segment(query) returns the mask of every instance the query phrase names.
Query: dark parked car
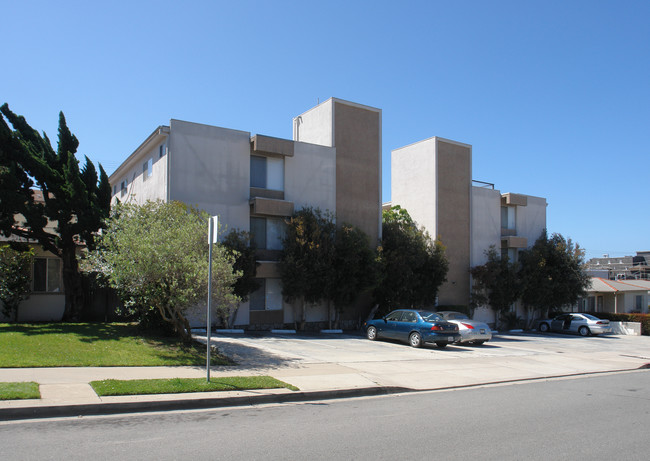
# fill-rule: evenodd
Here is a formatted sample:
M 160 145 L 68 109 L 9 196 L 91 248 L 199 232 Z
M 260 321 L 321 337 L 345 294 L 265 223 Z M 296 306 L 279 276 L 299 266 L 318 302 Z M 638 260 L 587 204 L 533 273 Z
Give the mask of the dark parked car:
M 566 313 L 549 320 L 541 320 L 538 325 L 539 332 L 555 331 L 562 332 L 572 332 L 580 334 L 582 336 L 595 335 L 605 333 L 610 333 L 612 330 L 608 320 L 603 320 L 589 314 L 573 313 Z
M 364 323 L 367 338 L 371 340 L 382 338 L 406 341 L 413 347 L 419 347 L 424 343 L 435 343 L 438 347 L 442 348 L 461 339 L 457 325 L 446 321 L 437 313 L 423 310 L 407 309 L 402 309 L 393 311 L 381 319 L 375 319 Z

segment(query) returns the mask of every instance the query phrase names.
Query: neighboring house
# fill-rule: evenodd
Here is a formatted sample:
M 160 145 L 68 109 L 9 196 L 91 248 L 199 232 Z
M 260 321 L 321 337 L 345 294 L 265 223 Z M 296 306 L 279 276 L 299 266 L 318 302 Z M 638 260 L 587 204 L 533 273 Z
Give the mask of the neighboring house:
M 470 301 L 471 285 L 469 268 L 486 262 L 485 252 L 492 244 L 512 261 L 518 261 L 518 251 L 532 246 L 546 227 L 546 199 L 522 194 L 502 193 L 491 184 L 472 180 L 472 146 L 438 137 L 433 137 L 392 151 L 391 172 L 392 205 L 399 205 L 408 210 L 413 219 L 427 230 L 433 238 L 439 238 L 445 246 L 450 265 L 447 280 L 441 287 L 438 298 L 438 305 L 468 305 Z M 484 322 L 494 322 L 494 313 L 491 309 L 482 308 L 475 310 L 474 317 Z M 521 317 L 525 315 L 523 306 L 512 306 Z
M 611 257 L 607 254 L 600 258 L 592 258 L 586 264 L 586 268 L 589 273 L 594 276 L 600 276 L 612 280 L 650 280 L 650 251 L 637 251 L 636 256 Z
M 0 244 L 11 241 L 26 243 L 33 249 L 35 255 L 32 267 L 32 277 L 29 298 L 22 302 L 18 309 L 17 322 L 43 321 L 60 321 L 63 315 L 65 306 L 65 295 L 63 290 L 62 267 L 61 259 L 55 255 L 45 250 L 35 241 L 27 240 L 13 235 L 8 238 L 0 235 Z M 35 201 L 42 201 L 42 191 L 34 190 Z M 18 226 L 23 225 L 24 219 L 21 214 L 15 217 Z M 46 228 L 49 232 L 54 233 L 55 224 L 49 223 Z M 0 321 L 10 320 L 5 318 L 0 308 Z
M 242 303 L 231 323 L 235 326 L 257 329 L 281 327 L 294 321 L 294 308 L 283 300 L 278 265 L 286 219 L 296 210 L 305 207 L 317 208 L 336 214 L 337 222 L 355 225 L 368 234 L 372 245 L 376 245 L 381 235 L 381 110 L 342 100 L 331 98 L 293 119 L 293 141 L 241 131 L 171 119 L 169 126 L 160 126 L 122 163 L 110 177 L 114 201 L 142 203 L 147 200 L 182 201 L 218 216 L 225 232 L 235 229 L 249 231 L 253 234 L 258 251 L 257 275 L 262 287 L 250 296 L 250 301 Z M 327 322 L 327 309 L 323 306 L 313 306 L 306 309 L 308 322 Z M 205 317 L 204 310 L 198 310 L 191 318 L 192 325 L 202 325 Z M 345 320 L 356 322 L 358 316 L 354 314 Z
M 591 277 L 591 282 L 587 292 L 587 296 L 578 301 L 578 312 L 598 312 L 621 313 L 648 313 L 648 309 L 650 302 L 650 281 L 646 280 L 629 280 L 625 281 L 619 280 L 616 281 L 597 277 Z

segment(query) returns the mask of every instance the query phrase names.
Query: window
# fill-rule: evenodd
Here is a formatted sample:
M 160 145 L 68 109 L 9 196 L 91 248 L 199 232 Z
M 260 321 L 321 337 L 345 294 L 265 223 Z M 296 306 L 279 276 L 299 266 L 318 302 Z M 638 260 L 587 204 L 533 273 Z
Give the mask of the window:
M 406 313 L 405 311 L 401 320 L 403 322 L 416 323 L 417 321 L 416 313 L 407 311 Z
M 152 176 L 153 168 L 153 160 L 151 157 L 150 159 L 143 163 L 143 180 L 147 180 L 148 178 Z
M 128 181 L 129 180 L 125 179 L 121 182 L 120 187 L 121 195 L 122 197 L 126 195 L 128 186 Z
M 250 187 L 254 187 L 259 188 L 284 191 L 284 158 L 266 157 L 251 155 L 250 160 Z
M 255 156 L 251 156 L 250 161 L 250 187 L 266 188 L 267 183 L 266 179 L 267 175 L 267 165 L 265 157 Z
M 270 310 L 280 310 L 283 308 L 282 301 L 282 296 L 281 283 L 280 279 L 270 278 L 256 280 L 260 283 L 260 288 L 249 295 L 249 305 L 251 311 Z
M 516 230 L 515 213 L 515 207 L 511 206 L 501 206 L 501 227 L 505 229 L 509 229 Z
M 250 220 L 250 232 L 252 235 L 253 241 L 257 249 L 281 250 L 283 248 L 282 241 L 286 233 L 286 224 L 283 219 L 277 218 L 251 217 Z
M 113 195 L 116 195 L 117 191 L 117 186 L 115 185 L 113 185 Z
M 642 308 L 642 304 L 643 296 L 641 295 L 637 295 L 635 298 L 635 309 L 640 312 L 641 312 Z
M 402 316 L 402 311 L 395 311 L 387 316 L 386 319 L 388 321 L 400 321 L 400 320 Z
M 62 292 L 61 262 L 60 259 L 56 258 L 35 258 L 33 263 L 32 290 L 34 292 Z
M 165 145 L 163 144 L 159 146 L 159 158 L 162 158 L 164 156 L 165 152 Z

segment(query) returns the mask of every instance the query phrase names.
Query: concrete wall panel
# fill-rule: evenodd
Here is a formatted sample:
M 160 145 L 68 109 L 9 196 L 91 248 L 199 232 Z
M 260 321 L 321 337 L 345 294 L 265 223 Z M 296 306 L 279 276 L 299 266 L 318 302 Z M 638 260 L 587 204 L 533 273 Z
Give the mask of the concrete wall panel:
M 170 141 L 170 200 L 177 200 L 193 205 L 213 215 L 219 215 L 221 224 L 227 226 L 226 232 L 233 228 L 249 231 L 250 157 L 250 134 L 245 132 L 175 120 L 172 119 Z

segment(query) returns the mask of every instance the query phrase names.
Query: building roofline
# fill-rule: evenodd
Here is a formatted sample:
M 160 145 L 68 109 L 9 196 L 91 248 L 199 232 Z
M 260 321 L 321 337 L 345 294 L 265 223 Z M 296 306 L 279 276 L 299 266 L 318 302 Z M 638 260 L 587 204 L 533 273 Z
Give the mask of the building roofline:
M 435 141 L 439 141 L 464 147 L 472 149 L 472 145 L 452 140 L 444 138 L 438 136 L 435 136 L 414 142 L 398 148 L 392 150 L 393 152 L 407 148 L 415 145 L 433 140 Z
M 331 97 L 326 100 L 309 109 L 294 117 L 293 118 L 294 120 L 318 108 L 323 105 L 331 102 L 334 103 L 338 103 L 350 106 L 379 113 L 382 114 L 382 109 L 366 105 L 333 97 Z
M 167 138 L 170 132 L 170 127 L 165 125 L 160 125 L 143 141 L 125 161 L 123 161 L 109 177 L 109 183 L 113 184 L 115 179 L 116 180 L 124 174 L 124 170 L 128 171 L 131 167 L 131 165 L 141 152 L 145 150 L 157 140 L 161 138 Z

